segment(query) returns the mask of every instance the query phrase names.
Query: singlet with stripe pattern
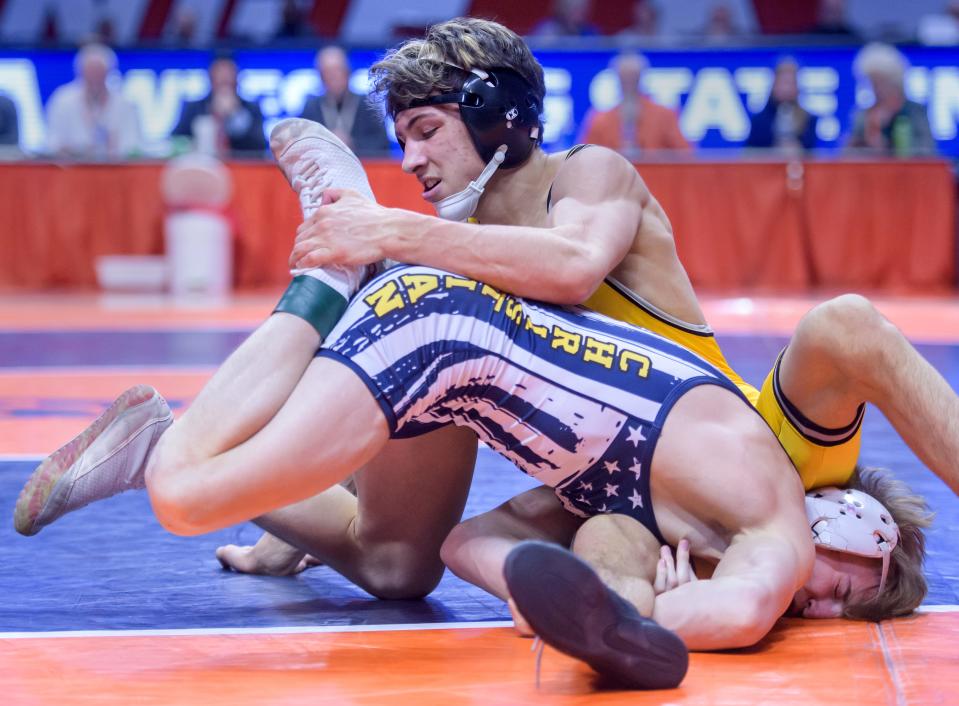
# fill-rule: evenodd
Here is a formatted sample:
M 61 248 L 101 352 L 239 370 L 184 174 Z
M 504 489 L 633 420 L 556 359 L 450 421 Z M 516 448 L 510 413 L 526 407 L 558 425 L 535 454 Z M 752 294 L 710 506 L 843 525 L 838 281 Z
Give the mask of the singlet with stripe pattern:
M 692 352 L 660 336 L 580 308 L 567 308 L 519 299 L 459 275 L 421 266 L 398 266 L 373 279 L 355 298 L 317 355 L 337 359 L 359 375 L 381 407 L 393 438 L 413 437 L 450 424 L 469 427 L 492 448 L 538 481 L 552 487 L 567 510 L 582 516 L 614 512 L 629 514 L 658 535 L 649 492 L 649 472 L 656 444 L 671 406 L 688 390 L 702 384 L 717 385 L 743 397 L 723 373 Z

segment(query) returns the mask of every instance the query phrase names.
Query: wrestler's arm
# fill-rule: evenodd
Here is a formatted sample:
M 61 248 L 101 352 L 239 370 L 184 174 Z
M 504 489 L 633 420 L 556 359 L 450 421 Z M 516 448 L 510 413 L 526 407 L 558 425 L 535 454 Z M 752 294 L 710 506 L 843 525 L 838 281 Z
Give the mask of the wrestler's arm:
M 804 567 L 809 565 L 809 559 L 786 538 L 769 532 L 739 536 L 729 547 L 711 578 L 683 584 L 656 597 L 652 617 L 663 626 L 676 632 L 691 650 L 711 650 L 737 648 L 754 644 L 764 637 L 786 610 L 796 590 L 802 583 Z
M 514 294 L 560 304 L 577 304 L 586 300 L 615 266 L 623 259 L 633 242 L 650 195 L 633 166 L 620 155 L 604 148 L 595 147 L 580 151 L 563 164 L 553 184 L 549 227 L 457 223 L 400 209 L 389 209 L 352 200 L 341 215 L 336 208 L 324 207 L 301 227 L 290 263 L 297 267 L 311 267 L 332 263 L 357 264 L 384 259 L 420 264 L 458 272 Z M 545 209 L 546 203 L 529 203 L 529 210 Z M 337 238 L 325 236 L 335 231 Z

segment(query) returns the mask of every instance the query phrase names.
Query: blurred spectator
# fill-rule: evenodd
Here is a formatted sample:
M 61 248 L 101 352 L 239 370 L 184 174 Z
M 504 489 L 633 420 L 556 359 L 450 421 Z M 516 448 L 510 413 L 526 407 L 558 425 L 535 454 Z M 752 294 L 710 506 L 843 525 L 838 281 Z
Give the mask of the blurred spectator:
M 585 36 L 594 36 L 599 33 L 597 28 L 589 22 L 589 18 L 591 10 L 591 0 L 554 0 L 552 14 L 536 25 L 530 35 L 541 38 L 554 38 Z
M 735 25 L 731 8 L 726 3 L 720 3 L 712 7 L 702 33 L 704 40 L 710 43 L 722 43 L 735 38 L 740 35 L 740 31 Z
M 925 106 L 905 99 L 904 82 L 907 65 L 905 57 L 893 46 L 880 43 L 872 43 L 860 50 L 854 61 L 853 69 L 858 79 L 865 79 L 871 86 L 875 101 L 867 109 L 857 111 L 854 116 L 852 130 L 847 146 L 854 148 L 868 148 L 903 156 L 935 153 L 936 147 L 931 131 Z
M 246 152 L 263 151 L 266 147 L 262 114 L 257 103 L 241 99 L 237 92 L 237 67 L 233 60 L 227 57 L 217 57 L 209 67 L 210 94 L 199 100 L 184 102 L 179 120 L 171 135 L 192 137 L 202 151 L 212 151 L 221 155 L 230 152 Z M 201 143 L 206 142 L 208 133 L 214 144 L 211 150 Z
M 959 44 L 959 0 L 953 0 L 947 4 L 942 13 L 927 15 L 920 18 L 917 32 L 919 41 L 925 44 L 942 46 Z
M 829 35 L 838 38 L 844 38 L 854 42 L 861 41 L 859 33 L 847 22 L 845 0 L 820 0 L 817 23 L 810 28 L 809 34 Z
M 768 102 L 762 110 L 751 117 L 751 128 L 746 143 L 746 147 L 767 148 L 776 147 L 792 151 L 813 149 L 817 145 L 816 128 L 817 118 L 806 111 L 799 105 L 798 74 L 798 65 L 793 58 L 784 58 L 778 62 Z
M 612 60 L 611 66 L 616 72 L 621 86 L 622 100 L 614 109 L 603 111 L 591 110 L 587 113 L 579 141 L 605 146 L 619 151 L 631 158 L 643 150 L 689 150 L 690 146 L 680 131 L 676 114 L 669 109 L 655 103 L 640 92 L 639 87 L 641 76 L 647 65 L 646 58 L 637 53 L 622 53 Z
M 365 97 L 350 90 L 349 85 L 351 70 L 346 54 L 340 47 L 330 46 L 319 51 L 316 56 L 315 64 L 323 86 L 323 95 L 308 96 L 301 117 L 321 123 L 333 132 L 358 154 L 363 155 L 387 154 L 390 147 L 383 120 L 378 110 Z
M 312 28 L 306 17 L 305 13 L 297 0 L 284 0 L 282 9 L 281 22 L 275 37 L 277 39 L 293 39 L 312 36 L 313 32 Z
M 183 46 L 189 46 L 194 44 L 197 40 L 197 36 L 198 20 L 196 11 L 192 6 L 185 4 L 181 4 L 173 15 L 168 26 L 167 42 L 174 45 Z
M 101 159 L 106 158 L 123 158 L 133 155 L 141 146 L 141 127 L 136 106 L 122 96 L 112 80 L 117 64 L 116 54 L 108 47 L 101 44 L 89 44 L 78 51 L 74 61 L 75 80 L 56 89 L 47 103 L 48 139 L 50 151 L 56 154 L 81 158 Z
M 617 34 L 618 39 L 625 41 L 640 41 L 657 36 L 659 31 L 659 10 L 652 0 L 635 0 L 632 6 L 632 23 Z
M 16 105 L 12 99 L 6 95 L 0 94 L 0 145 L 5 146 L 17 146 L 19 143 L 19 124 L 18 113 Z
M 116 36 L 116 32 L 112 16 L 108 13 L 104 13 L 95 23 L 95 27 L 90 38 L 91 42 L 101 43 L 106 45 L 115 44 Z

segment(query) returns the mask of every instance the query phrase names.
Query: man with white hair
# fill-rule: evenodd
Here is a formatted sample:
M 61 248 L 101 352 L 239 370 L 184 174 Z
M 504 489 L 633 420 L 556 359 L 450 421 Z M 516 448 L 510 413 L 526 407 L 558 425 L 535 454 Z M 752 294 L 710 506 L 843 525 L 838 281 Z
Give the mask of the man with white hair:
M 57 155 L 86 159 L 115 159 L 129 157 L 141 147 L 141 127 L 136 106 L 121 95 L 111 80 L 117 66 L 116 54 L 108 47 L 101 44 L 88 44 L 77 53 L 74 63 L 76 80 L 55 90 L 47 105 L 48 137 L 49 151 Z
M 857 79 L 868 81 L 874 95 L 874 102 L 867 108 L 856 112 L 847 146 L 854 148 L 866 148 L 907 156 L 936 153 L 936 144 L 932 135 L 925 107 L 906 98 L 904 86 L 905 76 L 908 65 L 904 56 L 892 45 L 875 42 L 867 45 L 857 55 L 853 66 Z
M 366 97 L 350 90 L 349 82 L 351 70 L 347 55 L 343 49 L 337 46 L 327 46 L 317 53 L 315 63 L 323 88 L 323 94 L 308 96 L 301 116 L 325 126 L 359 155 L 382 155 L 389 152 L 390 147 L 382 116 Z

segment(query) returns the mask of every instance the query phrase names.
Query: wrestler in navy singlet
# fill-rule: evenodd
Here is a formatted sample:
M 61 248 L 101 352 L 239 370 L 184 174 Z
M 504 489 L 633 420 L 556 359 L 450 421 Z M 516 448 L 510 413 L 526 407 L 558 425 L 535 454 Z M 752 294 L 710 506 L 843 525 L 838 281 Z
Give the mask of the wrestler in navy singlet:
M 650 504 L 648 470 L 657 440 L 669 410 L 684 392 L 699 384 L 716 384 L 744 397 L 720 371 L 695 354 L 655 334 L 579 308 L 567 308 L 520 299 L 461 276 L 427 267 L 400 265 L 376 277 L 358 293 L 318 354 L 344 362 L 360 376 L 382 407 L 393 438 L 412 437 L 449 424 L 471 427 L 486 444 L 541 482 L 552 487 L 568 510 L 580 516 L 617 512 L 636 517 L 662 541 Z

